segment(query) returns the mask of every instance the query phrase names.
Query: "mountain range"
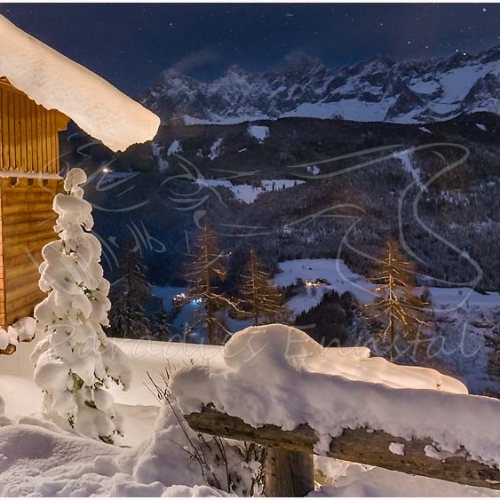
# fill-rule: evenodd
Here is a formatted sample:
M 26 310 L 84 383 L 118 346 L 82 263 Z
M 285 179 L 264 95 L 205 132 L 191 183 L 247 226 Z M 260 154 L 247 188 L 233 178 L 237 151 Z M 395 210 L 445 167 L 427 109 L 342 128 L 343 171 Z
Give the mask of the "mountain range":
M 274 70 L 260 73 L 250 73 L 237 66 L 231 66 L 224 75 L 211 82 L 201 82 L 172 70 L 165 70 L 153 85 L 138 97 L 141 102 L 160 116 L 164 124 L 179 122 L 186 125 L 201 124 L 230 124 L 257 120 L 290 117 L 305 117 L 370 122 L 386 122 L 410 124 L 419 124 L 448 120 L 459 115 L 482 111 L 500 113 L 500 45 L 475 55 L 457 53 L 448 58 L 397 62 L 385 57 L 377 56 L 353 65 L 332 69 L 319 60 L 300 54 L 292 56 Z

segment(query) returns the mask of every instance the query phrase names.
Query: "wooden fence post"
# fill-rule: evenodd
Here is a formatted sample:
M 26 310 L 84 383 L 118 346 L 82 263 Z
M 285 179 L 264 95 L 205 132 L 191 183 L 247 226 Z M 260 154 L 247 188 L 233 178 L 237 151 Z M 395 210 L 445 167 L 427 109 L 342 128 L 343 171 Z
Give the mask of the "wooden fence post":
M 314 489 L 314 476 L 313 455 L 308 453 L 284 450 L 277 447 L 269 447 L 266 449 L 265 472 L 265 488 L 264 492 L 266 497 L 304 497 Z

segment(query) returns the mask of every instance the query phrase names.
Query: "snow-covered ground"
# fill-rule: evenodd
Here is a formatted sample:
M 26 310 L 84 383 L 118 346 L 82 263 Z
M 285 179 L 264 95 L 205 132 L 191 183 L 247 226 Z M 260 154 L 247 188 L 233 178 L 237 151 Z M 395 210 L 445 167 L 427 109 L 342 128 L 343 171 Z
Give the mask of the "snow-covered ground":
M 421 173 L 420 169 L 414 166 L 411 157 L 411 150 L 405 150 L 393 154 L 393 157 L 401 161 L 404 170 L 408 172 L 412 177 L 417 187 L 421 190 L 427 190 L 423 183 L 421 179 Z
M 470 487 L 454 483 L 421 477 L 390 471 L 380 468 L 372 468 L 346 462 L 328 460 L 328 465 L 324 462 L 322 469 L 328 471 L 330 467 L 334 468 L 327 477 L 337 477 L 334 486 L 325 486 L 319 491 L 310 492 L 309 496 L 316 497 L 454 497 L 500 496 L 497 491 Z
M 259 195 L 265 192 L 279 191 L 291 188 L 304 183 L 305 181 L 285 179 L 267 180 L 263 180 L 260 182 L 261 186 L 254 186 L 246 184 L 234 184 L 229 180 L 209 179 L 201 178 L 196 180 L 197 183 L 203 186 L 215 188 L 220 187 L 224 187 L 230 189 L 237 200 L 247 204 L 253 204 Z
M 265 126 L 254 125 L 250 125 L 248 129 L 248 131 L 249 135 L 253 137 L 259 141 L 261 143 L 265 141 L 265 140 L 269 135 L 269 127 Z
M 173 367 L 200 366 L 225 367 L 221 347 L 158 343 L 133 340 L 116 340 L 133 363 L 134 382 L 129 395 L 115 391 L 118 409 L 125 419 L 125 438 L 123 443 L 132 447 L 124 449 L 77 437 L 62 431 L 43 419 L 37 411 L 42 397 L 32 378 L 32 369 L 27 359 L 35 343 L 21 345 L 16 355 L 3 359 L 0 368 L 0 392 L 6 403 L 6 416 L 14 423 L 0 428 L 0 494 L 4 496 L 90 496 L 213 496 L 224 493 L 207 486 L 198 466 L 181 447 L 184 438 L 177 421 L 165 407 L 160 414 L 159 401 L 146 389 L 148 371 L 155 378 L 161 374 L 166 363 Z M 330 481 L 336 482 L 335 486 L 325 487 L 313 495 L 344 496 L 358 492 L 362 494 L 383 495 L 395 492 L 401 495 L 414 495 L 419 485 L 427 494 L 438 496 L 453 495 L 472 496 L 497 494 L 492 490 L 484 490 L 390 472 L 324 458 L 317 458 L 316 465 Z M 322 370 L 328 365 L 331 373 L 342 366 L 345 375 L 352 379 L 364 375 L 356 368 L 363 360 L 368 361 L 366 349 L 332 353 L 309 366 Z M 386 383 L 402 383 L 389 373 L 380 371 Z M 427 379 L 413 376 L 413 381 Z M 378 370 L 370 369 L 371 377 Z
M 314 166 L 308 166 L 307 168 L 307 172 L 315 176 L 315 175 L 319 175 L 321 172 L 320 168 L 318 166 L 312 165 Z
M 168 169 L 169 165 L 168 161 L 163 158 L 162 153 L 164 149 L 164 146 L 157 143 L 157 142 L 153 141 L 151 144 L 152 152 L 158 163 L 159 170 L 161 173 L 165 173 Z
M 225 369 L 229 358 L 236 364 L 246 355 L 237 345 L 225 356 L 221 347 L 166 343 L 122 339 L 113 341 L 123 349 L 133 366 L 133 382 L 129 393 L 115 390 L 113 394 L 125 423 L 125 437 L 121 444 L 131 448 L 105 445 L 99 442 L 74 436 L 58 429 L 40 416 L 41 393 L 33 381 L 33 369 L 28 359 L 36 342 L 20 344 L 18 352 L 12 356 L 3 356 L 0 366 L 0 393 L 5 401 L 5 416 L 1 418 L 1 424 L 11 423 L 0 428 L 0 496 L 213 496 L 225 494 L 208 486 L 197 465 L 181 447 L 188 445 L 175 417 L 150 393 L 155 390 L 149 381 L 148 372 L 159 384 L 166 365 L 173 371 L 191 366 Z M 498 492 L 412 476 L 320 457 L 316 457 L 315 465 L 334 486 L 324 486 L 320 491 L 312 492 L 310 496 L 388 495 L 413 496 L 423 494 L 431 496 L 497 496 Z M 323 356 L 310 358 L 307 363 L 308 370 L 342 376 L 354 381 L 368 378 L 393 387 L 410 386 L 430 387 L 447 380 L 433 371 L 395 367 L 386 361 L 369 358 L 367 348 L 343 349 L 327 349 Z M 269 377 L 275 368 L 267 367 L 259 372 L 269 386 Z M 454 382 L 449 387 L 462 392 L 461 386 Z
M 175 139 L 170 145 L 168 148 L 167 153 L 167 155 L 170 155 L 182 152 L 182 146 L 179 140 Z
M 364 277 L 351 271 L 341 259 L 298 259 L 281 262 L 279 266 L 281 272 L 275 275 L 274 282 L 280 286 L 286 286 L 292 284 L 299 278 L 305 282 L 326 279 L 331 284 L 318 285 L 314 287 L 307 287 L 307 296 L 300 295 L 293 298 L 287 305 L 297 314 L 318 304 L 326 291 L 335 290 L 341 294 L 348 291 L 354 294 L 360 302 L 367 303 L 372 301 L 375 296 L 373 292 L 375 285 Z M 433 308 L 443 313 L 451 312 L 462 308 L 466 309 L 476 307 L 488 309 L 500 307 L 500 295 L 497 291 L 481 294 L 467 287 L 447 288 L 429 287 Z M 421 293 L 424 289 L 416 286 L 415 293 Z
M 220 152 L 220 148 L 223 140 L 222 138 L 218 138 L 213 144 L 210 151 L 209 158 L 211 160 L 213 160 L 218 157 L 218 156 Z

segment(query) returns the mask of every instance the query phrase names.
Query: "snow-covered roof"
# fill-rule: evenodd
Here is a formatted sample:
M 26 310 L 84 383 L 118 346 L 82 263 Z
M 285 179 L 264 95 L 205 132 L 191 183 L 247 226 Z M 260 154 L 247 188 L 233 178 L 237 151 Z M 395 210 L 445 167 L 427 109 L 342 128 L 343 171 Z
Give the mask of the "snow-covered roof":
M 8 79 L 11 84 L 28 95 L 33 100 L 47 109 L 56 109 L 69 117 L 81 128 L 93 137 L 100 140 L 113 151 L 125 150 L 132 144 L 145 142 L 154 138 L 161 120 L 154 114 L 121 92 L 102 78 L 19 29 L 4 17 L 0 15 L 0 76 Z

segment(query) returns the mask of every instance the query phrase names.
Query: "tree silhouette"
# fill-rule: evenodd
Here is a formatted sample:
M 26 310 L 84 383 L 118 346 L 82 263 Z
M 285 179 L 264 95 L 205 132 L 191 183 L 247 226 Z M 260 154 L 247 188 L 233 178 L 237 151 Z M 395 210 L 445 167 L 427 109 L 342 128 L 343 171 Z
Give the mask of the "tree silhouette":
M 141 256 L 133 241 L 129 239 L 126 243 L 121 259 L 122 276 L 114 285 L 110 295 L 112 306 L 109 316 L 110 324 L 109 335 L 115 337 L 133 338 L 142 339 L 151 337 L 151 325 L 143 307 L 151 298 L 151 286 L 146 278 L 146 268 L 142 261 Z
M 219 250 L 216 232 L 205 224 L 195 245 L 195 251 L 187 272 L 187 279 L 190 284 L 188 295 L 189 300 L 200 300 L 204 305 L 204 320 L 210 344 L 217 345 L 222 344 L 227 332 L 222 321 L 217 317 L 217 313 L 220 309 L 229 308 L 239 312 L 237 304 L 220 291 L 220 286 L 226 277 L 226 270 L 222 262 L 226 255 Z
M 244 283 L 241 288 L 240 293 L 246 307 L 243 316 L 253 318 L 254 325 L 262 324 L 264 319 L 264 322 L 273 323 L 277 321 L 286 321 L 287 315 L 287 309 L 283 306 L 284 296 L 279 290 L 277 286 L 269 283 L 270 277 L 268 273 L 259 259 L 255 251 L 251 249 L 247 266 L 243 274 Z
M 162 341 L 170 341 L 172 336 L 171 325 L 169 320 L 169 316 L 162 303 L 160 308 L 157 312 L 155 316 L 154 327 L 153 335 L 155 340 Z

